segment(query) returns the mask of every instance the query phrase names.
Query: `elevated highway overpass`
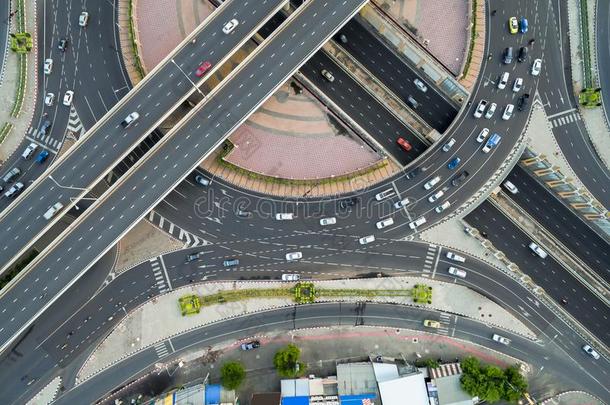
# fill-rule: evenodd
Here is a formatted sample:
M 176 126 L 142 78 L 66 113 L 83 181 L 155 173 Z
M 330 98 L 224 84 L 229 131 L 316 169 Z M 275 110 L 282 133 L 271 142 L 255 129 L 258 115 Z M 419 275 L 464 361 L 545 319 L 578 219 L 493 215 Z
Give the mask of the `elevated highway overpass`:
M 309 0 L 288 18 L 280 28 L 257 48 L 247 61 L 243 62 L 142 159 L 34 260 L 25 271 L 21 281 L 27 288 L 12 288 L 1 297 L 2 307 L 8 309 L 0 315 L 0 350 L 5 350 L 22 333 L 62 294 L 151 209 L 162 199 L 207 156 L 212 152 L 295 72 L 313 54 L 365 4 L 368 0 Z M 44 285 L 46 296 L 40 299 L 28 290 L 42 291 Z M 178 70 L 168 70 L 163 73 L 172 78 Z M 156 113 L 160 115 L 163 107 L 158 105 Z
M 37 180 L 26 188 L 16 200 L 0 214 L 0 227 L 3 237 L 0 243 L 0 273 L 7 269 L 43 235 L 62 215 L 57 215 L 48 221 L 42 217 L 48 208 L 57 202 L 61 202 L 64 206 L 62 213 L 84 196 L 91 188 L 111 170 L 195 90 L 193 80 L 197 78 L 192 74 L 202 61 L 208 60 L 213 63 L 212 71 L 223 63 L 261 28 L 263 24 L 286 4 L 287 0 L 234 0 L 224 3 L 136 86 L 83 136 L 80 141 L 58 160 Z M 141 117 L 129 128 L 122 128 L 120 123 L 129 113 L 138 111 Z M 222 27 L 234 17 L 241 23 L 230 35 L 223 34 Z

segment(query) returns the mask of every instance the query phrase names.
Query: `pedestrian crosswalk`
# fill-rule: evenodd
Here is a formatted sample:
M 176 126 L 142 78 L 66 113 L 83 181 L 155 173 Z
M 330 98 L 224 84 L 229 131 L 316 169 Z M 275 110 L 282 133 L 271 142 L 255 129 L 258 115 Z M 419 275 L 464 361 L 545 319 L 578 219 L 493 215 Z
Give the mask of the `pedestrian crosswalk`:
M 579 115 L 577 111 L 573 111 L 569 113 L 560 117 L 551 119 L 550 121 L 553 129 L 554 128 L 555 128 L 581 120 L 581 116 Z
M 446 313 L 440 313 L 439 320 L 440 324 L 441 322 L 441 327 L 437 330 L 439 334 L 448 335 L 449 333 L 449 326 L 451 322 L 451 316 L 453 315 Z
M 423 269 L 423 273 L 429 273 L 433 270 L 434 264 L 436 260 L 437 250 L 437 245 L 431 244 L 430 244 L 427 249 L 426 256 Z
M 159 257 L 154 258 L 149 260 L 152 269 L 156 284 L 158 288 L 160 293 L 164 293 L 172 289 L 168 285 L 163 271 L 162 264 Z
M 154 345 L 154 347 L 155 351 L 159 358 L 165 357 L 165 356 L 169 354 L 165 341 L 161 342 L 159 342 Z
M 183 229 L 162 216 L 153 210 L 148 216 L 148 220 L 155 225 L 179 240 L 184 242 L 185 246 L 183 247 L 191 247 L 204 246 L 212 243 Z
M 57 139 L 53 138 L 49 135 L 45 134 L 41 131 L 32 127 L 30 127 L 26 133 L 27 138 L 32 141 L 36 141 L 42 146 L 55 152 L 59 151 L 63 143 L 61 139 Z

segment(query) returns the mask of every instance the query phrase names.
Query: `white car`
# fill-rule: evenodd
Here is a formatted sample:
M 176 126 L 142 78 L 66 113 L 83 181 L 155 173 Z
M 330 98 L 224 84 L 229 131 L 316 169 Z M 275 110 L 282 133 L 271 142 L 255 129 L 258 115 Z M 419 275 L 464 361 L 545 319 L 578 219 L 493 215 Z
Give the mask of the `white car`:
M 531 74 L 534 76 L 538 76 L 540 74 L 541 70 L 541 66 L 542 62 L 541 59 L 535 59 L 532 66 L 531 70 Z
M 509 345 L 511 341 L 507 338 L 497 334 L 493 334 L 492 339 L 497 342 L 508 346 Z
M 489 108 L 485 114 L 485 118 L 488 119 L 492 119 L 490 118 L 494 115 L 497 105 L 496 103 L 492 103 Z
M 521 78 L 517 78 L 514 83 L 513 86 L 512 91 L 515 92 L 519 92 L 521 89 L 523 85 L 523 79 Z
M 222 30 L 225 34 L 229 34 L 230 33 L 236 28 L 239 23 L 237 19 L 232 19 L 224 25 Z
M 505 89 L 509 79 L 509 74 L 508 72 L 504 72 L 500 77 L 499 79 L 498 86 L 497 84 L 498 89 Z
M 477 118 L 483 117 L 482 116 L 487 106 L 487 101 L 485 100 L 480 100 L 480 101 L 478 104 L 474 113 L 474 117 Z
M 532 241 L 529 245 L 529 248 L 538 256 L 543 259 L 545 259 L 548 255 L 542 248 L 535 243 L 533 242 Z
M 600 357 L 599 353 L 594 350 L 591 346 L 587 344 L 582 347 L 582 350 L 592 357 L 597 360 L 601 358 Z
M 448 268 L 448 273 L 454 276 L 462 278 L 465 278 L 467 274 L 467 272 L 463 270 L 452 266 Z
M 359 239 L 359 243 L 362 245 L 366 245 L 367 244 L 375 241 L 375 236 L 373 235 L 369 235 Z
M 298 260 L 302 258 L 302 253 L 300 252 L 290 252 L 285 255 L 286 260 L 289 261 L 293 261 Z
M 420 91 L 425 92 L 427 91 L 427 87 L 424 83 L 424 82 L 417 78 L 413 80 L 413 81 L 416 86 Z
M 382 229 L 388 226 L 390 226 L 394 224 L 393 218 L 386 218 L 386 219 L 379 221 L 375 224 L 378 229 Z
M 127 128 L 136 121 L 138 120 L 139 116 L 140 115 L 136 112 L 132 112 L 121 122 L 121 126 L 122 124 L 123 128 Z
M 434 209 L 438 213 L 440 213 L 447 209 L 450 205 L 450 203 L 449 201 L 445 201 L 444 203 Z
M 26 148 L 22 154 L 22 158 L 27 160 L 28 159 L 29 159 L 37 148 L 39 146 L 35 143 L 29 143 L 31 144 L 27 147 Z
M 518 188 L 511 182 L 507 180 L 507 181 L 504 182 L 503 185 L 509 192 L 513 194 L 517 194 L 518 192 Z
M 410 222 L 409 225 L 410 229 L 414 230 L 418 227 L 425 223 L 426 223 L 426 218 L 422 216 L 414 221 Z
M 67 90 L 65 94 L 63 100 L 63 105 L 67 106 L 71 106 L 74 94 L 75 93 L 71 90 Z
M 446 255 L 447 258 L 454 261 L 464 263 L 466 259 L 463 257 L 453 252 L 447 252 Z
M 89 19 L 89 13 L 85 11 L 84 11 L 80 14 L 79 18 L 79 22 L 78 23 L 80 27 L 86 27 L 88 23 Z
M 298 274 L 282 274 L 282 281 L 299 281 L 300 279 L 300 275 Z
M 292 213 L 278 213 L 275 215 L 275 219 L 278 220 L 291 220 L 294 218 L 294 214 Z
M 53 105 L 55 96 L 54 93 L 49 92 L 49 93 L 46 94 L 44 102 L 46 106 L 51 106 Z
M 432 203 L 439 199 L 440 198 L 444 195 L 444 191 L 443 190 L 439 190 L 438 192 L 430 196 L 429 195 L 428 201 Z
M 331 83 L 334 82 L 335 79 L 333 74 L 329 71 L 325 69 L 324 68 L 321 72 L 321 74 L 327 81 Z
M 395 203 L 394 204 L 394 208 L 399 209 L 400 209 L 408 204 L 409 204 L 410 200 L 407 198 L 405 198 Z
M 514 105 L 512 104 L 507 104 L 507 105 L 502 116 L 502 119 L 505 120 L 509 120 L 512 116 L 514 109 Z
M 441 178 L 440 176 L 436 176 L 424 184 L 424 189 L 429 190 L 433 187 L 438 183 L 440 182 Z
M 451 138 L 442 148 L 444 152 L 447 152 L 452 148 L 456 141 L 454 138 Z
M 394 190 L 395 189 L 389 188 L 391 189 L 387 189 L 381 192 L 376 194 L 375 197 L 377 201 L 381 201 L 391 196 L 395 193 Z
M 489 129 L 487 128 L 483 128 L 477 137 L 476 140 L 478 143 L 482 143 L 485 140 L 489 133 Z
M 46 58 L 44 64 L 44 74 L 46 75 L 50 75 L 52 71 L 53 65 L 53 59 L 49 58 Z
M 336 217 L 328 217 L 326 218 L 321 218 L 319 222 L 321 226 L 333 225 L 336 224 Z

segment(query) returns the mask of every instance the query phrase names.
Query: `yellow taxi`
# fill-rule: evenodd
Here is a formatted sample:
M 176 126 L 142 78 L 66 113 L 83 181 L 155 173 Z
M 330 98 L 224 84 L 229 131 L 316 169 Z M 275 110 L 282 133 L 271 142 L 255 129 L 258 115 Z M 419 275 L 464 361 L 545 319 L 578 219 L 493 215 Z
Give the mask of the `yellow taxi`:
M 511 34 L 517 34 L 519 28 L 518 21 L 516 17 L 510 17 L 508 21 L 509 29 L 509 30 Z
M 424 326 L 432 328 L 440 328 L 440 322 L 431 320 L 424 320 L 423 325 L 424 323 Z

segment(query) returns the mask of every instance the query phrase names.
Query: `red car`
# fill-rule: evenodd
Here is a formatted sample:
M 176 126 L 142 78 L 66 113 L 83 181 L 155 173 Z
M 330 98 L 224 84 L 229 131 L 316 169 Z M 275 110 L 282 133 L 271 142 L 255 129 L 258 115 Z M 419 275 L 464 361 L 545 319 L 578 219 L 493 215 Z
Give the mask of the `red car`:
M 202 63 L 196 71 L 196 76 L 199 77 L 203 76 L 206 71 L 210 69 L 212 65 L 211 62 L 207 61 L 206 61 Z
M 412 147 L 410 143 L 408 141 L 401 137 L 400 136 L 397 140 L 398 145 L 405 151 L 407 152 L 411 151 Z

